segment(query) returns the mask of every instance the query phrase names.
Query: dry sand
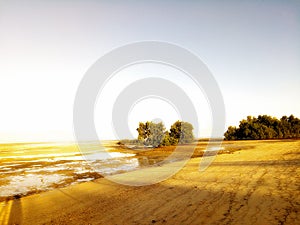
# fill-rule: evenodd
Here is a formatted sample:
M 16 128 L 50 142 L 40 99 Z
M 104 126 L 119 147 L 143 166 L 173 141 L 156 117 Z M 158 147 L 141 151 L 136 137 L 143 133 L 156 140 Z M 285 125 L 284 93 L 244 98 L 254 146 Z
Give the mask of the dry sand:
M 218 155 L 212 165 L 202 173 L 198 171 L 200 158 L 191 159 L 182 170 L 169 179 L 154 185 L 138 187 L 123 186 L 104 179 L 99 179 L 93 182 L 89 182 L 5 202 L 0 203 L 0 224 L 139 224 L 253 224 L 289 224 L 293 225 L 300 224 L 300 141 L 293 141 L 289 142 L 283 141 L 250 141 L 246 142 L 236 142 L 232 144 L 244 146 L 255 145 L 253 149 L 238 151 L 233 154 Z M 140 171 L 118 175 L 132 180 Z M 158 174 L 160 167 L 145 169 Z

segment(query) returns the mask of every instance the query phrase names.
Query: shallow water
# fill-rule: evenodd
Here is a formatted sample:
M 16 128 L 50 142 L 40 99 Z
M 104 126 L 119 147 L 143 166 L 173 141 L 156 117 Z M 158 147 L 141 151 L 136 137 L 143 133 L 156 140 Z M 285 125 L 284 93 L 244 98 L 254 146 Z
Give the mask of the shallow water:
M 117 150 L 119 146 L 114 142 L 103 142 L 101 147 L 98 143 L 91 142 L 81 143 L 85 152 L 82 154 L 76 144 L 72 143 L 39 143 L 5 144 L 0 144 L 0 201 L 13 198 L 18 198 L 23 196 L 73 184 L 93 180 L 105 176 L 134 170 L 141 167 L 150 166 L 164 160 L 164 156 L 156 157 L 150 157 L 142 156 L 138 157 L 134 154 L 124 153 Z M 212 146 L 206 150 L 213 152 L 221 149 Z M 178 159 L 172 159 L 173 161 L 181 160 L 180 156 Z M 170 158 L 167 162 L 172 162 Z
M 81 153 L 75 144 L 69 143 L 27 143 L 23 144 L 0 144 L 0 201 L 11 198 L 39 192 L 69 185 L 76 183 L 93 180 L 104 176 L 134 170 L 140 166 L 139 160 L 132 154 L 117 152 L 106 152 L 114 148 L 111 143 L 107 143 L 105 150 L 95 143 L 85 143 L 88 150 L 85 154 Z

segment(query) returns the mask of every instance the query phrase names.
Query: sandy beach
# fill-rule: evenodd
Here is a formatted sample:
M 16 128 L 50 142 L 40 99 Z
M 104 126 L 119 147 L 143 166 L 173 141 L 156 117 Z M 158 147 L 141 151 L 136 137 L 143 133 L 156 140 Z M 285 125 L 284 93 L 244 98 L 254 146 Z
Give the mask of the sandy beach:
M 121 224 L 268 224 L 289 224 L 293 225 L 300 224 L 300 141 L 242 141 L 238 142 L 226 142 L 233 145 L 246 146 L 255 146 L 246 150 L 236 151 L 232 154 L 226 154 L 218 155 L 210 167 L 203 172 L 198 171 L 200 158 L 192 158 L 182 170 L 170 178 L 159 183 L 147 186 L 136 187 L 120 185 L 104 178 L 71 186 L 0 203 L 0 224 Z M 141 170 L 115 175 L 125 179 L 134 179 L 147 172 L 160 173 L 163 167 L 153 167 Z

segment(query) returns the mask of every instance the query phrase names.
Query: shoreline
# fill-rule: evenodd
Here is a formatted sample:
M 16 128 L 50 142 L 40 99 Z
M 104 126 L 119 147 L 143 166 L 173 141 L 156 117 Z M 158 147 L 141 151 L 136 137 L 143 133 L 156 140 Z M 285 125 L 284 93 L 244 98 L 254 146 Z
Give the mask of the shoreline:
M 241 150 L 231 154 L 224 154 L 218 155 L 212 164 L 203 172 L 199 172 L 198 168 L 201 158 L 191 158 L 183 169 L 168 179 L 156 184 L 138 187 L 121 185 L 102 178 L 96 180 L 28 196 L 18 199 L 2 202 L 0 220 L 4 224 L 118 224 L 203 224 L 284 224 L 296 224 L 300 219 L 299 212 L 300 196 L 299 189 L 300 141 L 288 142 L 262 142 L 256 141 L 256 147 L 249 150 Z M 136 171 L 115 175 L 126 179 L 134 179 Z M 142 169 L 152 173 L 159 173 L 159 167 Z
M 134 156 L 130 156 L 126 158 L 134 158 L 139 160 L 140 166 L 136 169 L 125 171 L 120 171 L 113 173 L 113 175 L 126 173 L 132 171 L 139 170 L 145 168 L 159 166 L 172 163 L 175 159 L 175 162 L 182 161 L 182 159 L 190 158 L 184 153 L 185 149 L 180 153 L 176 155 L 176 158 L 171 161 L 163 161 L 168 157 L 169 157 L 177 146 L 172 146 L 156 148 L 151 149 L 147 148 L 146 150 L 142 148 L 131 149 L 121 145 L 116 145 L 115 141 L 111 142 L 106 140 L 107 147 L 109 152 L 115 152 L 128 154 L 129 153 L 136 155 Z M 16 199 L 24 198 L 24 197 L 36 194 L 50 191 L 58 188 L 62 188 L 82 183 L 91 181 L 108 176 L 94 171 L 90 171 L 82 174 L 73 174 L 68 172 L 69 176 L 72 176 L 65 181 L 57 183 L 54 183 L 50 186 L 46 188 L 42 189 L 32 189 L 25 193 L 16 193 L 16 194 L 4 197 L 0 197 L 0 202 Z M 208 142 L 207 141 L 203 141 L 198 143 L 194 150 L 193 154 L 191 158 L 203 157 L 204 151 L 207 146 Z M 236 146 L 232 148 L 230 144 L 225 144 L 225 148 L 224 146 L 220 147 L 223 149 L 218 151 L 218 154 L 231 154 L 238 150 L 250 148 L 247 146 L 240 147 Z M 189 145 L 181 145 L 178 147 L 185 148 L 189 148 Z M 43 143 L 43 145 L 50 146 L 49 143 Z M 65 174 L 67 173 L 62 171 L 58 174 Z M 67 147 L 76 146 L 68 144 Z M 47 162 L 45 163 L 50 164 L 54 162 Z M 32 145 L 32 143 L 29 143 L 25 145 Z M 45 162 L 40 162 L 41 166 Z M 42 143 L 38 143 L 38 147 L 39 145 Z M 57 145 L 56 143 L 51 145 Z M 34 161 L 32 164 L 36 164 Z M 83 180 L 79 179 L 82 178 Z

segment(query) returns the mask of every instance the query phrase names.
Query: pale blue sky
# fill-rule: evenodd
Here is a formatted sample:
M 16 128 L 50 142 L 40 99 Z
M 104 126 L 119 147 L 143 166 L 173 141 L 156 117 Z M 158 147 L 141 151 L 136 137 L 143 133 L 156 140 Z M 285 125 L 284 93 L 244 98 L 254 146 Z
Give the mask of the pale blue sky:
M 73 138 L 72 112 L 73 103 L 77 87 L 86 70 L 102 55 L 117 47 L 133 42 L 147 40 L 165 41 L 179 45 L 193 52 L 207 65 L 217 81 L 223 94 L 226 108 L 226 125 L 237 125 L 239 121 L 248 115 L 268 114 L 278 116 L 293 114 L 300 118 L 300 106 L 299 102 L 300 88 L 300 1 L 150 1 L 0 1 L 0 141 L 61 140 Z M 200 136 L 208 136 L 207 127 L 200 131 Z M 206 114 L 199 120 L 206 124 L 207 119 Z

